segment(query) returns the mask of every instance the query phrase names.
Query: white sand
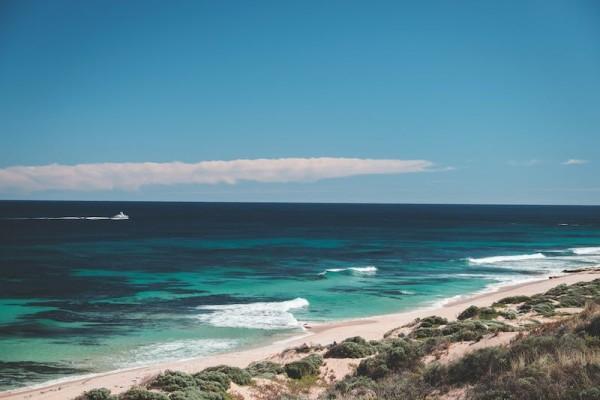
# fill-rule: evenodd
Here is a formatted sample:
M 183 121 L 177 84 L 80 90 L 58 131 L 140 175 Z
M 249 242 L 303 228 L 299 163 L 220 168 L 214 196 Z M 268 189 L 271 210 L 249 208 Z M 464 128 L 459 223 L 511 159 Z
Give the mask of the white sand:
M 590 281 L 599 277 L 598 273 L 585 272 L 571 274 L 555 278 L 502 288 L 497 291 L 455 301 L 436 308 L 424 309 L 401 313 L 340 322 L 316 325 L 303 335 L 281 342 L 274 343 L 263 347 L 190 360 L 165 363 L 122 371 L 116 371 L 99 374 L 85 378 L 79 378 L 34 388 L 26 388 L 0 393 L 0 399 L 33 399 L 56 400 L 71 399 L 90 389 L 102 387 L 106 387 L 114 393 L 119 393 L 134 385 L 140 384 L 151 377 L 167 369 L 189 372 L 197 372 L 207 367 L 222 364 L 243 367 L 247 366 L 250 362 L 264 359 L 279 353 L 285 349 L 307 343 L 326 345 L 334 341 L 340 341 L 351 336 L 361 336 L 367 339 L 380 339 L 385 332 L 412 321 L 416 318 L 435 314 L 450 319 L 455 319 L 457 315 L 469 305 L 487 306 L 504 297 L 519 295 L 531 295 L 544 292 L 561 283 L 571 284 L 581 281 Z

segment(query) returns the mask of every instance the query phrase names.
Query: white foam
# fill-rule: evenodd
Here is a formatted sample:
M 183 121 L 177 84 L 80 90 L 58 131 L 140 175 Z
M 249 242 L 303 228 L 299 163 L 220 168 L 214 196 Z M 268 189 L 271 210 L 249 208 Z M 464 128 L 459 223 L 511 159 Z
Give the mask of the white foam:
M 336 268 L 326 269 L 326 270 L 319 273 L 319 275 L 326 275 L 327 273 L 346 272 L 357 273 L 355 274 L 371 275 L 376 274 L 378 269 L 374 266 L 367 266 L 365 267 L 356 267 L 340 268 Z
M 124 360 L 118 363 L 119 367 L 130 367 L 146 365 L 162 362 L 183 360 L 227 351 L 237 346 L 238 342 L 232 339 L 189 339 L 144 345 L 130 351 L 123 355 Z
M 480 258 L 469 258 L 467 259 L 469 263 L 478 265 L 483 264 L 491 264 L 520 261 L 529 260 L 535 260 L 544 259 L 547 257 L 541 253 L 536 253 L 534 254 L 513 255 L 507 256 L 496 256 Z
M 573 253 L 579 255 L 600 255 L 600 247 L 580 247 L 578 248 L 570 248 L 569 250 Z
M 241 328 L 264 329 L 287 329 L 301 327 L 300 323 L 289 310 L 305 308 L 309 306 L 309 302 L 303 298 L 294 298 L 296 299 L 279 302 L 262 302 L 243 304 L 217 305 L 202 306 L 196 307 L 200 310 L 207 311 L 197 316 L 198 319 L 214 326 L 223 327 Z

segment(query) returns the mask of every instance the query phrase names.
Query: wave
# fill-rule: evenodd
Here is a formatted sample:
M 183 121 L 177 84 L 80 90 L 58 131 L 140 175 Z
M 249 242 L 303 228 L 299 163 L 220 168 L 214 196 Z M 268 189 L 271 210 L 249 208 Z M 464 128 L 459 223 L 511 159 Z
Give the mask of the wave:
M 279 302 L 260 302 L 244 304 L 215 305 L 200 306 L 196 308 L 205 312 L 196 316 L 201 321 L 219 327 L 262 329 L 287 329 L 301 327 L 300 323 L 289 310 L 305 308 L 309 306 L 308 300 L 301 298 L 294 298 L 296 299 Z
M 569 250 L 573 253 L 579 255 L 600 255 L 600 247 L 580 247 L 578 248 L 570 248 Z
M 357 267 L 339 268 L 335 268 L 327 269 L 319 273 L 322 277 L 328 273 L 347 272 L 366 275 L 371 275 L 376 274 L 378 269 L 374 266 L 367 266 L 365 267 Z
M 140 346 L 123 354 L 123 361 L 117 362 L 118 367 L 130 367 L 139 366 L 168 361 L 176 361 L 209 355 L 226 351 L 238 346 L 238 341 L 231 339 L 188 339 L 170 342 L 158 343 Z
M 529 260 L 537 260 L 546 258 L 545 254 L 539 253 L 533 254 L 514 255 L 504 256 L 497 256 L 478 258 L 469 258 L 467 259 L 469 263 L 477 265 L 486 264 L 493 264 L 507 262 L 511 262 Z

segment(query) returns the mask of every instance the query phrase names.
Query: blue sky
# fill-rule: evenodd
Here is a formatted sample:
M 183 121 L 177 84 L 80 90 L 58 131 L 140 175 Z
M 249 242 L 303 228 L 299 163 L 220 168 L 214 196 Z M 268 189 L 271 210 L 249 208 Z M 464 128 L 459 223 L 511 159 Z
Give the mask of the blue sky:
M 575 204 L 600 204 L 600 4 L 596 1 L 323 1 L 209 1 L 19 1 L 0 3 L 0 199 L 117 199 L 130 200 L 379 202 Z M 415 171 L 379 165 L 377 161 L 424 160 Z M 203 161 L 255 160 L 247 165 L 223 164 L 231 176 L 216 172 Z M 137 174 L 146 161 L 156 163 L 162 177 Z M 327 170 L 314 171 L 314 157 L 328 157 Z M 181 176 L 176 161 L 191 169 Z M 264 163 L 256 159 L 279 159 L 282 164 Z M 130 185 L 136 178 L 149 184 Z M 91 164 L 75 170 L 75 164 Z

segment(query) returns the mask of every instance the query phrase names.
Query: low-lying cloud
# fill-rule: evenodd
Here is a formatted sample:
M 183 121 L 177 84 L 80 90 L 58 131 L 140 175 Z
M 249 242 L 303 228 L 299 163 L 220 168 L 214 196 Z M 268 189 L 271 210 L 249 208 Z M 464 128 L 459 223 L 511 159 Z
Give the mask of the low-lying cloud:
M 60 190 L 95 191 L 102 190 L 135 190 L 148 185 L 205 184 L 233 184 L 243 181 L 279 183 L 290 182 L 309 182 L 325 179 L 374 174 L 395 174 L 425 172 L 433 170 L 434 164 L 430 161 L 422 160 L 374 159 L 321 157 L 316 158 L 243 159 L 224 161 L 204 161 L 196 163 L 171 162 L 161 163 L 150 162 L 136 163 L 101 163 L 70 165 L 53 164 L 41 166 L 14 166 L 0 169 L 0 190 L 12 189 L 30 192 L 35 191 Z
M 578 159 L 570 159 L 563 162 L 561 163 L 564 165 L 582 165 L 588 163 L 588 160 Z

